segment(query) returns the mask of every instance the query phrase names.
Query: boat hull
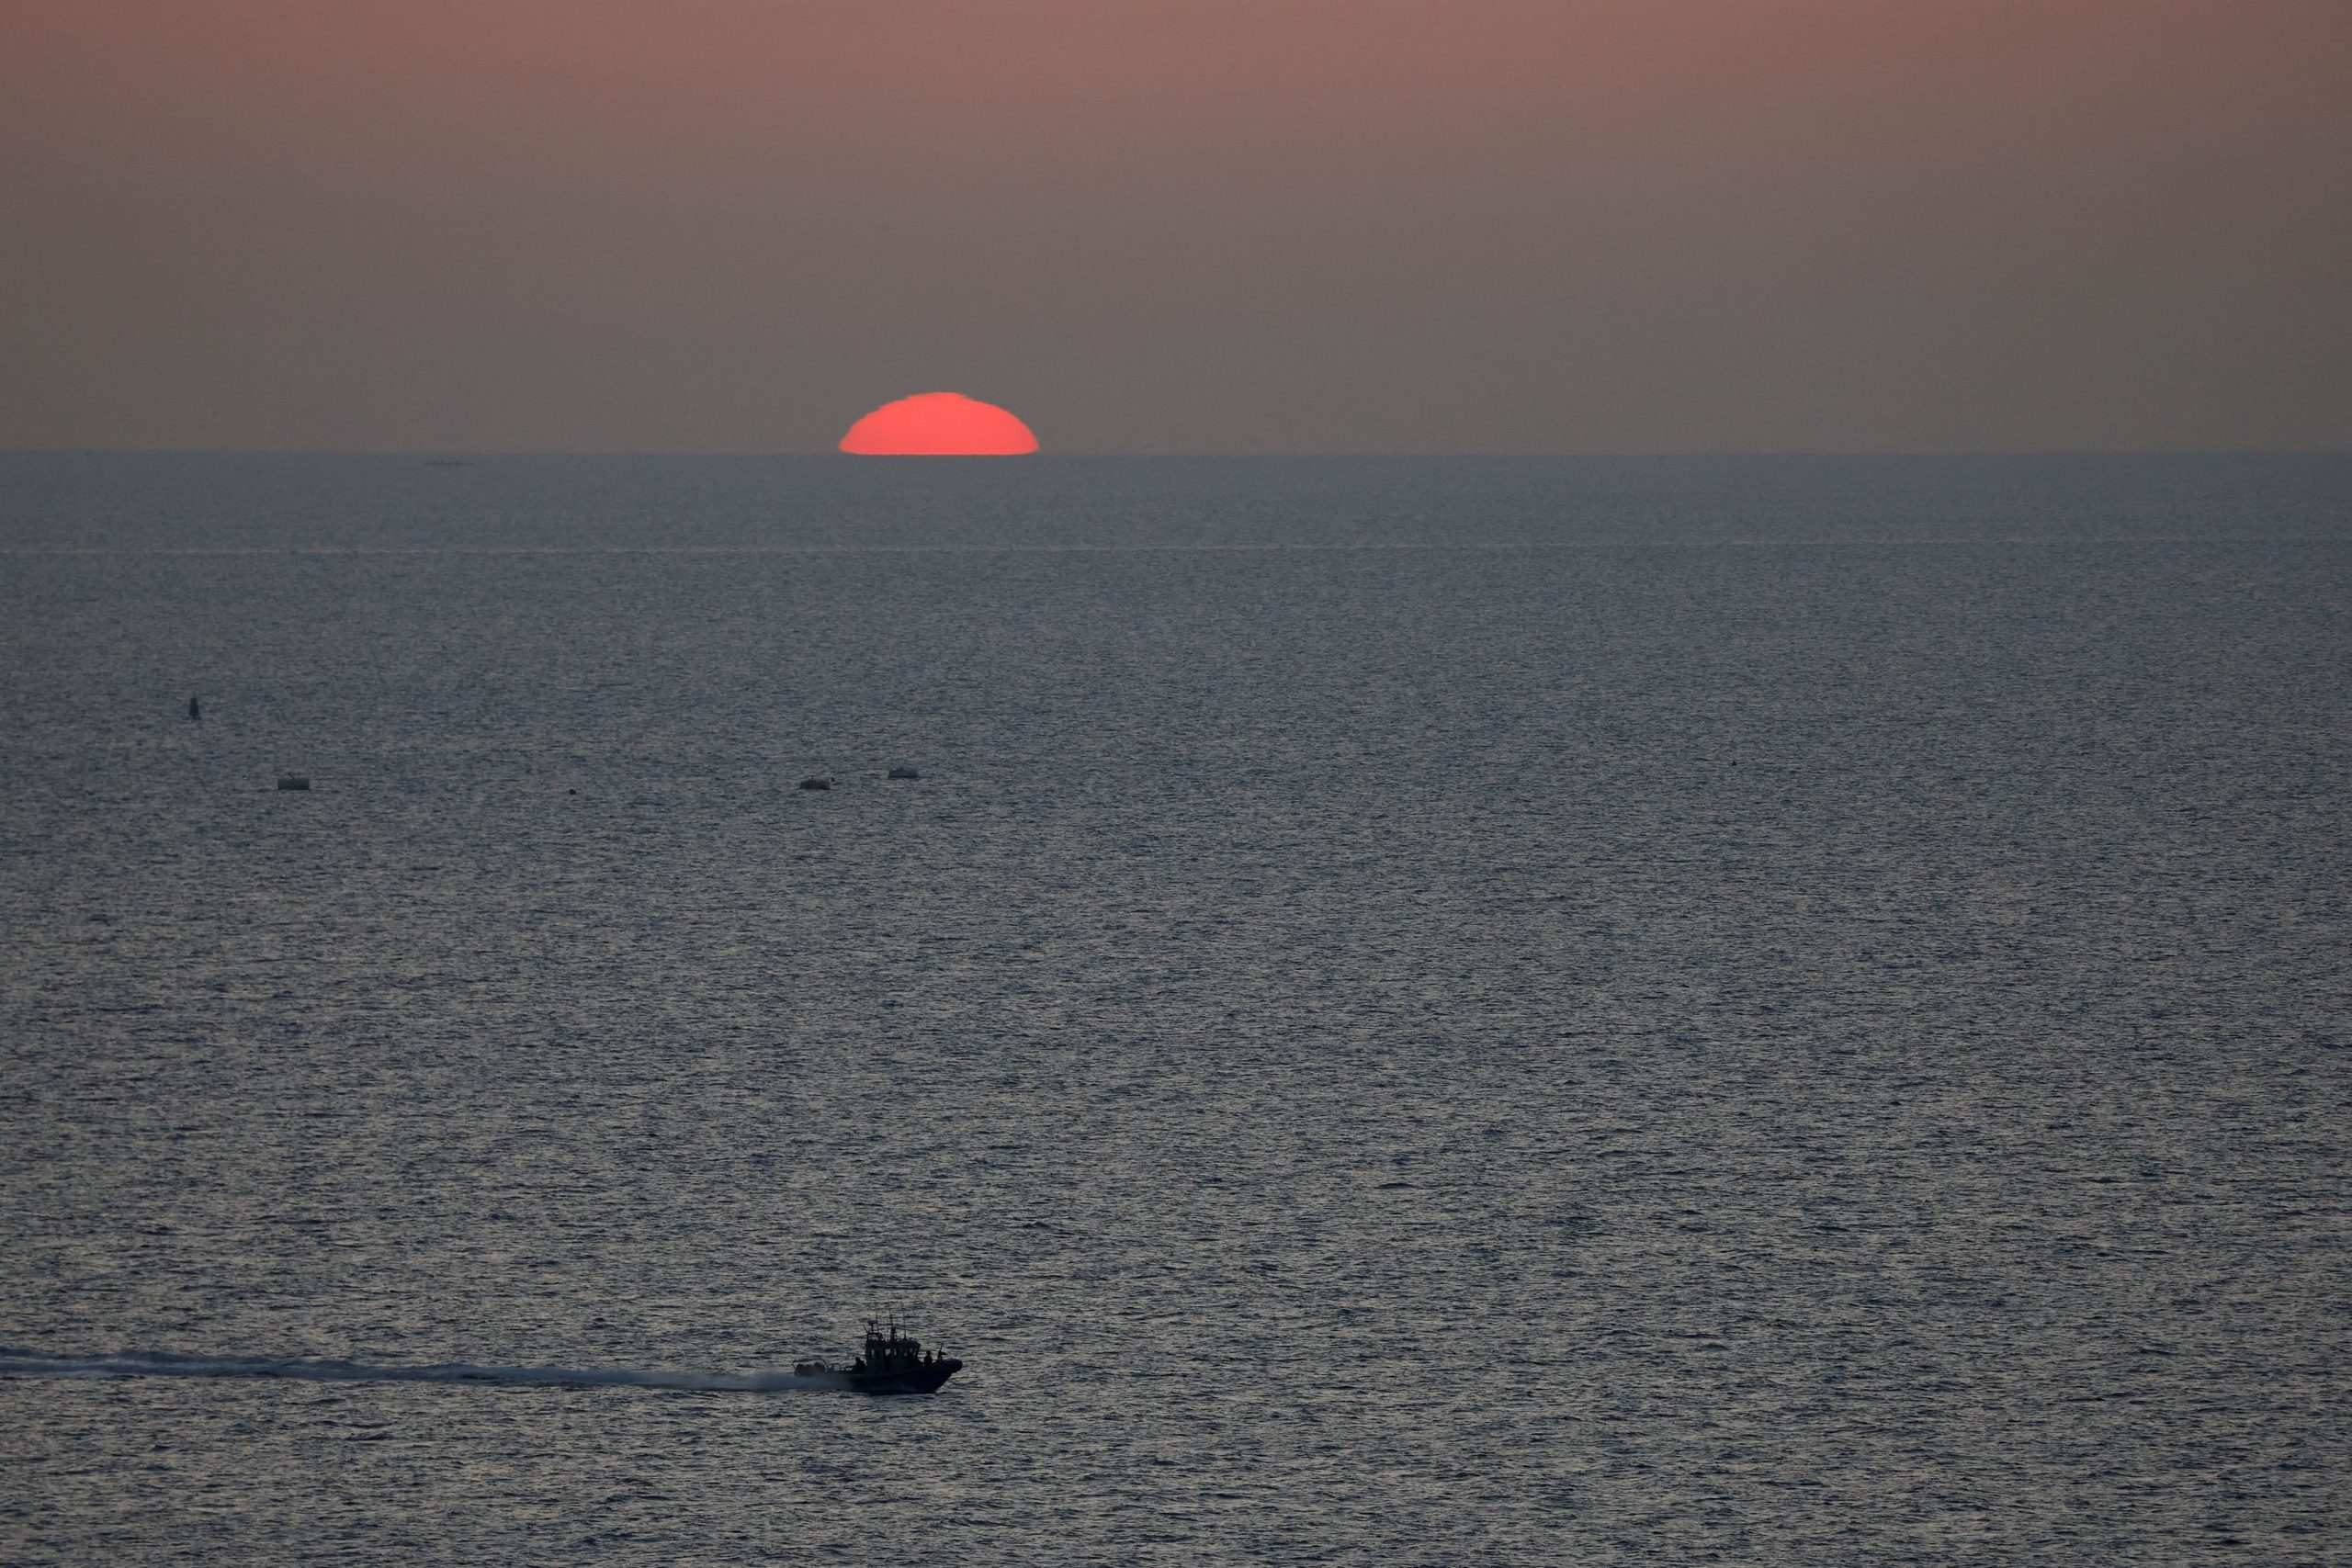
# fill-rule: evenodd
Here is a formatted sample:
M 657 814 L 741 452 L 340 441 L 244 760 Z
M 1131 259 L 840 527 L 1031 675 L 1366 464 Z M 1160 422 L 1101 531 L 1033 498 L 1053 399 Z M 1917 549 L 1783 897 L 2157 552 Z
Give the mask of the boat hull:
M 873 1395 L 928 1393 L 934 1392 L 947 1382 L 961 1367 L 961 1360 L 949 1359 L 902 1370 L 847 1371 L 839 1374 L 852 1392 Z
M 875 1369 L 851 1369 L 805 1363 L 795 1368 L 795 1375 L 807 1380 L 807 1385 L 873 1395 L 933 1393 L 962 1368 L 961 1360 L 948 1359 L 903 1367 Z

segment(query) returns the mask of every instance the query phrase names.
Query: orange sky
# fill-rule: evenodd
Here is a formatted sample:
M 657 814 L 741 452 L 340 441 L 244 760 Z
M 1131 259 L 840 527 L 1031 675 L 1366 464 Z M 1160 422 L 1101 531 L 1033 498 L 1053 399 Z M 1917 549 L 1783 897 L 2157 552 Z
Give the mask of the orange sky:
M 2352 434 L 2352 4 L 2338 0 L 419 0 L 395 6 L 243 0 L 0 4 L 0 446 L 704 450 L 829 449 L 854 417 L 891 396 L 947 387 L 1012 407 L 1057 451 L 1512 451 L 2340 446 Z

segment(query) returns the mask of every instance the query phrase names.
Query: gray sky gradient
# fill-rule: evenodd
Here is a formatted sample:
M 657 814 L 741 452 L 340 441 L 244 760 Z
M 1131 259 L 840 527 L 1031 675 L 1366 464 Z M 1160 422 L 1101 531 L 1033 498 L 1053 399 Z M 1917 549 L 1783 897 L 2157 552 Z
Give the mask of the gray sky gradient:
M 2352 426 L 2352 3 L 2318 0 L 473 0 L 367 6 L 290 0 L 0 5 L 0 446 L 719 451 L 826 450 L 866 408 L 916 390 L 954 389 L 1011 407 L 1053 452 L 1502 452 L 2344 448 Z

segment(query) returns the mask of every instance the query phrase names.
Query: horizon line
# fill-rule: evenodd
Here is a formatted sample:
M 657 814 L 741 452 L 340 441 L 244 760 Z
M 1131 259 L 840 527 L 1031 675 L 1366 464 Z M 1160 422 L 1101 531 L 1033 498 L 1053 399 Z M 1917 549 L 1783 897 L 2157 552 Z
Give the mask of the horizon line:
M 2338 446 L 1949 447 L 1764 448 L 1760 447 L 1483 451 L 1443 449 L 1382 451 L 1353 449 L 1282 451 L 1210 450 L 1123 451 L 1046 450 L 1022 454 L 849 454 L 828 448 L 728 449 L 532 447 L 141 446 L 0 446 L 0 457 L 403 457 L 422 459 L 570 458 L 709 458 L 739 460 L 819 458 L 860 465 L 895 461 L 984 461 L 1017 464 L 1028 460 L 1080 459 L 1091 461 L 1230 460 L 1646 460 L 1690 458 L 1794 459 L 1917 458 L 2352 457 L 2352 444 Z

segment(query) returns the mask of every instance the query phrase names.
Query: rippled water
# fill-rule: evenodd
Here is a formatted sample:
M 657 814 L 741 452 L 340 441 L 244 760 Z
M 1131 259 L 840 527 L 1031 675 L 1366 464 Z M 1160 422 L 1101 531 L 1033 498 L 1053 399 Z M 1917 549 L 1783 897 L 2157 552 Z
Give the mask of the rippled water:
M 2352 761 L 2352 459 L 954 463 L 950 461 L 0 457 L 0 1561 L 23 1562 L 2321 1563 L 2348 1551 L 2347 762 Z M 968 1363 L 931 1399 L 725 1387 L 849 1342 L 876 1302 Z

